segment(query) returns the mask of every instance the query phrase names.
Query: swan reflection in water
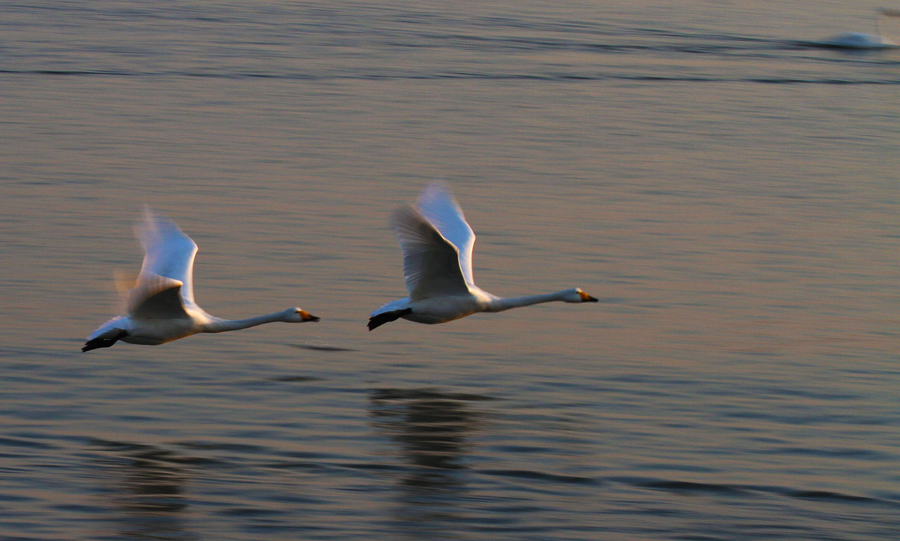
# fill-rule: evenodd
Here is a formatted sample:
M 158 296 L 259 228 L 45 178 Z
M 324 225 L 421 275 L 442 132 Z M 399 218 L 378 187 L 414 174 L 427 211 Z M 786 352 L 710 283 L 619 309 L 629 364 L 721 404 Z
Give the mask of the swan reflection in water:
M 189 471 L 184 465 L 192 460 L 174 452 L 149 445 L 96 441 L 93 448 L 102 451 L 102 455 L 95 460 L 102 470 L 101 477 L 108 500 L 107 505 L 114 510 L 109 519 L 118 526 L 117 536 L 130 539 L 170 539 L 184 541 L 199 539 L 198 535 L 188 531 L 184 522 L 184 516 L 188 508 L 185 495 L 185 486 L 190 478 Z
M 467 478 L 466 458 L 474 445 L 471 440 L 484 424 L 483 414 L 471 407 L 473 402 L 490 399 L 483 396 L 449 393 L 433 389 L 376 389 L 370 394 L 370 414 L 373 426 L 383 433 L 394 443 L 398 461 L 404 465 L 397 475 L 398 500 L 400 504 L 396 511 L 398 521 L 408 530 L 431 531 L 444 525 L 452 531 L 454 521 L 460 519 L 456 505 L 464 500 Z

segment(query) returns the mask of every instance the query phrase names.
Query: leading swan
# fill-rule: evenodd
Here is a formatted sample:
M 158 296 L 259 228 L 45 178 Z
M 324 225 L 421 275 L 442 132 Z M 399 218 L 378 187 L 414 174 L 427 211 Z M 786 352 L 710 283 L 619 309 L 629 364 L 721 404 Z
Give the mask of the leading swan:
M 199 333 L 216 333 L 242 329 L 272 322 L 303 322 L 320 320 L 298 307 L 271 314 L 240 320 L 225 320 L 210 315 L 195 303 L 192 285 L 192 269 L 197 247 L 193 240 L 182 232 L 174 222 L 145 208 L 143 219 L 135 228 L 136 235 L 143 246 L 145 253 L 143 264 L 135 285 L 125 293 L 126 315 L 113 318 L 92 333 L 83 347 L 82 352 L 113 346 L 117 341 L 147 345 L 158 345 Z
M 599 301 L 579 288 L 574 288 L 554 293 L 511 298 L 500 298 L 481 289 L 474 284 L 472 269 L 472 254 L 475 236 L 454 196 L 442 184 L 432 184 L 423 191 L 416 208 L 409 206 L 400 207 L 393 215 L 392 224 L 404 256 L 404 276 L 409 297 L 388 303 L 371 313 L 368 325 L 370 331 L 384 324 L 401 318 L 416 322 L 430 324 L 444 323 L 479 312 L 498 312 L 513 308 L 554 301 L 578 303 Z

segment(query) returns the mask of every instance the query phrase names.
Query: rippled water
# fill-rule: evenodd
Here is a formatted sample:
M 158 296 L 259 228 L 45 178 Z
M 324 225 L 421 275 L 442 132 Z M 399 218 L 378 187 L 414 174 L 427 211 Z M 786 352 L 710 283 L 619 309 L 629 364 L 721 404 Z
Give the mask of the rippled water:
M 833 2 L 454 2 L 53 2 L 0 5 L 0 226 L 2 285 L 0 368 L 0 539 L 229 539 L 617 540 L 626 539 L 894 539 L 900 527 L 898 365 L 898 178 L 900 51 L 846 52 L 817 46 L 842 31 L 872 32 L 876 4 Z M 369 311 L 404 294 L 399 251 L 387 223 L 391 211 L 436 177 L 451 184 L 477 234 L 475 278 L 487 291 L 508 296 L 580 286 L 601 299 L 600 305 L 550 304 L 431 327 L 400 321 L 366 332 Z M 177 221 L 200 245 L 195 272 L 197 301 L 216 316 L 237 318 L 299 305 L 324 319 L 319 324 L 277 325 L 147 347 L 122 344 L 81 355 L 83 339 L 117 309 L 111 274 L 140 268 L 141 254 L 130 228 L 145 201 Z

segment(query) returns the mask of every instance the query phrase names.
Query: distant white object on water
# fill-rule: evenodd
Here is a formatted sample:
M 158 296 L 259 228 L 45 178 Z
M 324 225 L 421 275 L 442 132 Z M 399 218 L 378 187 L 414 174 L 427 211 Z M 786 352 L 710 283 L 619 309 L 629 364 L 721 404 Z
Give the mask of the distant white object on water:
M 881 8 L 876 14 L 876 18 L 875 22 L 878 29 L 878 34 L 854 32 L 846 32 L 820 43 L 825 46 L 837 48 L 866 50 L 867 49 L 884 49 L 898 47 L 897 43 L 888 38 L 884 37 L 881 28 L 881 17 L 900 18 L 900 10 L 887 8 Z
M 197 247 L 193 240 L 183 233 L 174 222 L 162 216 L 155 215 L 146 207 L 143 219 L 135 228 L 136 235 L 143 246 L 145 253 L 143 264 L 135 284 L 124 293 L 126 315 L 116 317 L 101 326 L 90 335 L 81 351 L 109 347 L 119 340 L 129 343 L 148 345 L 158 345 L 199 333 L 216 333 L 242 329 L 272 322 L 303 322 L 320 320 L 298 307 L 271 314 L 240 320 L 225 320 L 209 315 L 195 303 L 192 285 L 192 269 Z
M 430 324 L 444 323 L 479 312 L 498 312 L 513 308 L 554 301 L 573 303 L 599 302 L 578 287 L 549 294 L 510 298 L 500 298 L 475 286 L 472 271 L 472 254 L 475 236 L 455 198 L 442 184 L 432 184 L 423 191 L 416 208 L 405 206 L 397 210 L 393 217 L 393 227 L 404 255 L 404 276 L 409 297 L 388 303 L 371 313 L 368 325 L 370 331 L 384 324 L 401 318 L 416 322 Z
M 896 43 L 879 35 L 865 33 L 850 32 L 839 35 L 823 42 L 822 44 L 830 47 L 850 49 L 881 49 L 897 47 Z

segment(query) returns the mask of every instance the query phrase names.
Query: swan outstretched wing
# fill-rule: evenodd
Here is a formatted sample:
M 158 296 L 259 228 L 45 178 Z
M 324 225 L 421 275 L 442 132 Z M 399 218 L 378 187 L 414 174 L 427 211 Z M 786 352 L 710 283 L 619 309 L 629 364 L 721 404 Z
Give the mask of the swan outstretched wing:
M 404 256 L 404 276 L 407 288 L 413 301 L 439 296 L 461 295 L 468 293 L 469 289 L 461 269 L 458 249 L 436 229 L 434 225 L 417 210 L 409 206 L 403 206 L 394 213 L 392 223 Z
M 143 220 L 136 225 L 135 232 L 145 251 L 139 282 L 145 277 L 154 275 L 171 279 L 180 283 L 180 293 L 186 304 L 194 304 L 192 272 L 194 260 L 198 248 L 192 239 L 183 233 L 175 223 L 166 217 L 153 213 L 149 207 L 145 207 Z
M 142 273 L 135 286 L 126 293 L 127 313 L 134 319 L 176 319 L 189 317 L 185 309 L 183 294 L 183 285 L 181 281 L 151 273 Z
M 461 208 L 455 198 L 445 185 L 438 182 L 430 185 L 423 191 L 418 202 L 418 208 L 421 213 L 440 233 L 444 238 L 455 246 L 459 255 L 459 266 L 468 285 L 475 287 L 472 269 L 472 256 L 475 239 L 475 234 L 467 222 Z

